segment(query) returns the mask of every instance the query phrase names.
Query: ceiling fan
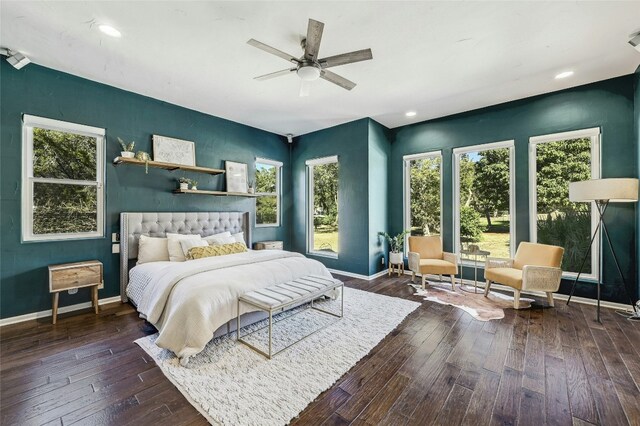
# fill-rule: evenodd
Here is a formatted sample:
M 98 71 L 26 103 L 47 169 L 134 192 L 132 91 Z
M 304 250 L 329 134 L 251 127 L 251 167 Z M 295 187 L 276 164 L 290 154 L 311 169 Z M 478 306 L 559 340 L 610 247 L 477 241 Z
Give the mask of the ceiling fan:
M 365 49 L 319 59 L 318 54 L 324 26 L 321 22 L 309 18 L 306 38 L 301 41 L 301 46 L 304 51 L 303 55 L 299 58 L 267 45 L 254 39 L 250 39 L 247 43 L 264 51 L 275 55 L 293 63 L 293 67 L 263 75 L 254 78 L 258 81 L 266 80 L 295 72 L 302 81 L 300 96 L 306 96 L 308 92 L 308 82 L 314 81 L 320 78 L 335 84 L 347 90 L 353 89 L 357 84 L 328 70 L 328 68 L 372 59 L 372 49 Z

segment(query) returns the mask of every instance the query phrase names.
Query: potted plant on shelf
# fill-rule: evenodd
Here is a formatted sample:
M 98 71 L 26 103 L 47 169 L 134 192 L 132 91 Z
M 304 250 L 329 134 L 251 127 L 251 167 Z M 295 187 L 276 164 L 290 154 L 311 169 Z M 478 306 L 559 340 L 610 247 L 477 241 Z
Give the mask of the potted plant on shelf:
M 251 180 L 249 180 L 248 183 L 248 188 L 247 192 L 250 194 L 253 194 L 255 190 L 254 189 L 254 182 Z
M 378 235 L 382 236 L 388 241 L 390 250 L 389 257 L 389 262 L 393 264 L 398 264 L 403 263 L 403 252 L 405 236 L 411 232 L 408 230 L 404 230 L 404 231 L 394 236 L 393 237 L 386 232 L 379 232 Z
M 121 138 L 118 137 L 117 139 L 122 149 L 121 153 L 121 157 L 128 158 L 132 158 L 135 156 L 134 151 L 135 142 L 133 141 L 128 144 L 124 142 Z
M 179 185 L 179 189 L 182 190 L 188 190 L 189 188 L 190 179 L 189 179 L 185 177 L 182 177 L 178 179 Z
M 198 182 L 192 179 L 190 179 L 191 189 L 195 191 L 197 190 L 197 186 Z

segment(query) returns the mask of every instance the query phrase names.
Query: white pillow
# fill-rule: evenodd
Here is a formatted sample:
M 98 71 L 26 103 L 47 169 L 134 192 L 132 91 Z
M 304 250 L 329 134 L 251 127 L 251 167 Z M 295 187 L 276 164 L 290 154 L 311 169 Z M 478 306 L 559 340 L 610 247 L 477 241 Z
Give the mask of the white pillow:
M 236 239 L 232 237 L 230 232 L 227 231 L 222 233 L 212 235 L 204 238 L 209 245 L 217 245 L 235 243 Z
M 180 240 L 201 240 L 201 236 L 196 234 L 194 235 L 177 234 L 167 233 L 168 242 L 168 246 L 169 260 L 173 262 L 174 261 L 185 261 L 186 259 L 180 244 Z
M 202 239 L 180 239 L 179 241 L 183 254 L 185 256 L 185 260 L 188 253 L 188 252 L 191 248 L 196 247 L 208 246 L 208 242 Z
M 160 261 L 169 261 L 168 240 L 167 238 L 148 237 L 150 236 L 140 235 L 138 250 L 138 257 L 137 264 Z
M 240 232 L 238 233 L 230 235 L 235 239 L 235 242 L 239 242 L 247 244 L 246 243 L 244 237 L 244 233 L 242 232 Z

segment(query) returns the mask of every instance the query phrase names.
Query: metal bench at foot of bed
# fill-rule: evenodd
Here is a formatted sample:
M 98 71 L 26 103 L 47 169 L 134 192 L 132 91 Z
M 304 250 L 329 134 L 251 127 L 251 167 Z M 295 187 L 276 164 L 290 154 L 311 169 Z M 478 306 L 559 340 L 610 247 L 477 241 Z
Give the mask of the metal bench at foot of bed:
M 270 359 L 277 354 L 332 324 L 326 325 L 317 329 L 298 340 L 273 353 L 272 345 L 273 323 L 273 314 L 283 311 L 292 306 L 310 303 L 310 308 L 323 313 L 339 318 L 343 318 L 344 308 L 344 283 L 334 278 L 316 275 L 308 275 L 295 280 L 247 293 L 238 298 L 237 341 L 242 343 L 259 353 Z M 268 313 L 268 325 L 241 336 L 241 326 L 240 313 L 241 304 L 246 304 Z M 314 301 L 332 291 L 335 291 L 340 288 L 340 315 L 314 306 Z M 245 340 L 242 339 L 261 330 L 268 327 L 268 352 L 263 351 Z

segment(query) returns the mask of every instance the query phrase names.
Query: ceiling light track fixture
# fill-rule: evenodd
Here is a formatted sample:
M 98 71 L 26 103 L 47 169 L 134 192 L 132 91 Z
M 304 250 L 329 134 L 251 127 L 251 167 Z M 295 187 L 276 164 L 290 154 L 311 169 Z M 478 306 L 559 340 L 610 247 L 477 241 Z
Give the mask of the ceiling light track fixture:
M 31 62 L 31 60 L 23 54 L 17 51 L 12 50 L 8 48 L 0 48 L 0 54 L 6 56 L 7 56 L 7 61 L 15 68 L 19 70 Z

